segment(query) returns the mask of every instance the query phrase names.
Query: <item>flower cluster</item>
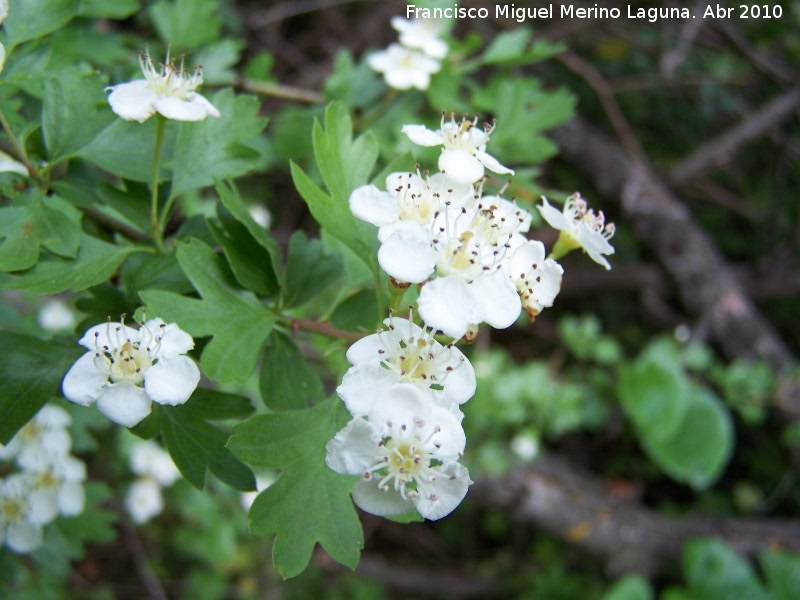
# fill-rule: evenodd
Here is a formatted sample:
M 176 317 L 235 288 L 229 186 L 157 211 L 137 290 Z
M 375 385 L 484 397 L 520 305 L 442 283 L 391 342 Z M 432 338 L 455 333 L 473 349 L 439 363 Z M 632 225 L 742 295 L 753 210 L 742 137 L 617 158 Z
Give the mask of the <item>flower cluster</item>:
M 108 101 L 113 111 L 123 119 L 143 122 L 157 112 L 168 119 L 183 121 L 201 121 L 209 116 L 220 117 L 220 112 L 206 98 L 195 91 L 202 83 L 202 67 L 197 66 L 191 74 L 184 69 L 183 60 L 178 68 L 168 52 L 164 63 L 157 70 L 147 50 L 140 54 L 139 61 L 144 78 L 108 87 L 109 94 Z
M 62 394 L 70 401 L 86 406 L 96 403 L 99 410 L 113 422 L 132 428 L 150 414 L 153 402 L 169 405 L 178 405 L 186 402 L 200 382 L 200 372 L 195 363 L 184 354 L 194 347 L 193 338 L 174 324 L 166 324 L 160 319 L 146 320 L 138 330 L 119 323 L 108 322 L 90 328 L 78 342 L 89 350 L 69 370 L 62 383 Z
M 133 521 L 137 524 L 142 524 L 161 513 L 163 509 L 162 489 L 171 486 L 181 475 L 168 453 L 152 440 L 137 442 L 131 449 L 129 466 L 132 472 L 139 477 L 129 487 L 125 500 L 125 506 Z
M 84 463 L 70 454 L 72 440 L 67 430 L 72 419 L 64 409 L 47 404 L 4 446 L 0 445 L 0 461 L 12 461 L 17 470 L 9 475 L 0 479 L 0 545 L 7 544 L 11 550 L 20 553 L 28 553 L 43 544 L 43 527 L 55 520 L 59 516 L 77 516 L 83 512 L 85 503 L 83 483 L 86 478 L 86 468 Z
M 442 28 L 442 22 L 430 19 L 418 19 L 410 20 L 400 16 L 394 16 L 391 21 L 391 26 L 399 32 L 399 43 L 392 43 L 387 49 L 369 55 L 368 62 L 370 67 L 383 75 L 387 85 L 395 89 L 406 90 L 413 88 L 425 90 L 429 87 L 431 75 L 439 71 L 441 67 L 440 60 L 446 56 L 448 49 L 446 42 L 439 38 Z
M 460 406 L 474 395 L 476 387 L 475 371 L 465 356 L 451 344 L 443 345 L 432 337 L 437 330 L 456 340 L 473 340 L 481 323 L 504 329 L 515 322 L 524 308 L 532 322 L 544 308 L 552 305 L 561 285 L 563 269 L 554 259 L 580 246 L 595 260 L 608 267 L 603 256 L 614 252 L 608 241 L 614 230 L 601 213 L 595 215 L 577 195 L 569 198 L 562 214 L 545 201 L 538 209 L 550 224 L 562 230 L 562 238 L 548 257 L 543 243 L 525 237 L 533 221 L 530 213 L 500 195 L 484 195 L 484 169 L 500 174 L 514 173 L 485 151 L 493 126 L 464 118 L 458 123 L 452 115 L 436 132 L 421 125 L 404 125 L 403 130 L 413 142 L 426 146 L 443 145 L 439 161 L 440 173 L 392 173 L 386 178 L 385 191 L 369 184 L 352 191 L 349 202 L 353 215 L 378 227 L 378 261 L 401 296 L 409 284 L 419 284 L 418 314 L 430 330 L 405 319 L 391 317 L 383 322 L 389 329 L 363 338 L 351 346 L 346 355 L 351 365 L 337 391 L 353 418 L 327 445 L 327 463 L 335 472 L 361 476 L 351 492 L 354 500 L 365 512 L 394 517 L 414 510 L 427 519 L 439 519 L 450 513 L 462 501 L 471 482 L 466 468 L 459 463 L 466 443 Z
M 407 319 L 389 318 L 384 322 L 388 329 L 358 340 L 347 352 L 348 361 L 352 364 L 337 391 L 354 418 L 327 445 L 327 464 L 338 473 L 362 476 L 352 491 L 354 502 L 368 513 L 385 516 L 399 516 L 415 509 L 425 518 L 437 520 L 452 512 L 464 497 L 471 482 L 467 469 L 458 462 L 464 451 L 466 439 L 461 423 L 463 416 L 458 406 L 471 398 L 476 388 L 475 372 L 466 357 L 453 346 L 445 346 L 435 341 L 430 333 Z

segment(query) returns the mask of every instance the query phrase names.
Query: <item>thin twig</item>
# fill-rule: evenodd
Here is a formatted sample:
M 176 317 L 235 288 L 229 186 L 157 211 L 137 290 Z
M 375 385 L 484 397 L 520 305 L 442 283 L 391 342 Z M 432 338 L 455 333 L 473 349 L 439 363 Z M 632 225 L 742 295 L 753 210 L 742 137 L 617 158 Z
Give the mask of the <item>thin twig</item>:
M 243 90 L 257 94 L 312 104 L 325 104 L 325 97 L 317 91 L 291 86 L 260 81 L 249 79 L 242 79 L 240 83 Z
M 298 318 L 291 318 L 292 331 L 301 330 L 322 334 L 331 337 L 354 342 L 362 338 L 367 334 L 361 333 L 344 331 L 333 327 L 328 321 L 317 321 Z
M 674 48 L 662 55 L 660 62 L 660 71 L 662 75 L 668 79 L 673 78 L 677 70 L 685 61 L 696 37 L 702 28 L 705 20 L 689 19 L 682 27 L 680 36 L 677 43 Z M 704 14 L 705 7 L 709 4 L 706 0 L 701 0 L 695 4 L 694 14 Z
M 119 525 L 122 530 L 123 537 L 140 580 L 147 592 L 148 596 L 151 600 L 167 600 L 167 595 L 159 580 L 155 575 L 150 565 L 146 552 L 133 524 L 131 523 L 127 514 L 121 505 L 115 502 L 113 507 L 119 516 Z

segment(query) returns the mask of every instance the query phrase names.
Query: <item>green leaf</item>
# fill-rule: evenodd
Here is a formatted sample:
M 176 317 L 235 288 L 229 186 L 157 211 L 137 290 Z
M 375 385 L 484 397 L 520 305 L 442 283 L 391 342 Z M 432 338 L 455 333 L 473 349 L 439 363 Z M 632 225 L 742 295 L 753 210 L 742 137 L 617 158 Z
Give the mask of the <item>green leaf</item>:
M 708 390 L 698 387 L 693 387 L 687 396 L 689 400 L 687 409 L 681 422 L 671 437 L 655 439 L 645 438 L 642 443 L 649 456 L 671 477 L 677 481 L 686 483 L 696 489 L 706 489 L 721 475 L 731 455 L 734 444 L 734 431 L 731 416 L 719 400 Z
M 378 74 L 369 66 L 366 56 L 356 64 L 350 52 L 344 48 L 337 52 L 334 61 L 334 70 L 326 79 L 324 87 L 325 94 L 329 98 L 335 98 L 349 108 L 361 108 L 373 106 L 385 89 L 385 85 L 381 80 Z
M 218 39 L 222 25 L 222 20 L 219 0 L 176 0 L 172 1 L 162 0 L 150 6 L 149 12 L 154 26 L 163 42 L 172 45 L 177 52 L 191 50 Z
M 279 331 L 273 331 L 264 348 L 259 384 L 262 398 L 266 406 L 274 410 L 288 410 L 304 408 L 316 403 L 324 398 L 324 392 L 321 380 L 291 338 Z
M 336 474 L 325 464 L 325 446 L 349 417 L 338 400 L 332 399 L 309 409 L 256 416 L 237 426 L 227 446 L 242 460 L 253 465 L 282 469 L 280 478 L 256 498 L 250 512 L 251 531 L 259 536 L 276 535 L 273 551 L 273 562 L 284 578 L 296 576 L 306 568 L 315 545 L 318 541 L 333 559 L 354 569 L 364 544 L 360 523 L 349 496 L 353 483 L 353 478 Z
M 17 430 L 28 422 L 50 398 L 59 394 L 62 379 L 71 366 L 86 351 L 73 341 L 65 342 L 54 340 L 45 341 L 29 336 L 7 332 L 0 332 L 0 354 L 3 358 L 0 362 L 0 413 L 0 443 L 6 444 Z
M 109 125 L 116 117 L 108 108 L 103 90 L 107 79 L 82 67 L 72 67 L 59 72 L 59 74 L 45 83 L 45 93 L 43 101 L 42 126 L 45 143 L 51 164 L 60 162 L 90 143 L 100 131 Z
M 72 258 L 76 256 L 80 240 L 80 227 L 81 213 L 68 203 L 55 196 L 42 196 L 40 190 L 33 190 L 32 193 L 21 195 L 15 205 L 0 209 L 0 236 L 6 236 L 0 248 L 0 270 L 9 272 L 25 270 L 35 265 L 39 259 L 41 246 L 63 257 Z
M 651 442 L 672 437 L 682 421 L 688 406 L 688 381 L 678 361 L 678 355 L 671 346 L 656 342 L 648 347 L 633 364 L 622 366 L 620 370 L 618 393 L 623 408 L 628 417 L 633 421 L 643 439 Z
M 381 320 L 378 314 L 374 289 L 364 289 L 348 297 L 336 307 L 330 318 L 331 323 L 335 328 L 351 331 L 367 331 L 374 330 L 376 325 Z
M 258 116 L 261 104 L 255 97 L 247 96 L 235 97 L 232 90 L 226 89 L 217 93 L 211 101 L 222 114 L 219 118 L 210 117 L 202 121 L 183 123 L 175 150 L 171 196 L 175 197 L 190 190 L 211 185 L 217 180 L 232 179 L 245 174 L 256 167 L 261 159 L 260 155 L 243 143 L 261 133 L 268 121 Z
M 318 240 L 309 240 L 302 231 L 297 231 L 290 237 L 285 275 L 286 285 L 283 297 L 283 304 L 285 308 L 300 306 L 322 291 L 341 276 L 343 267 L 343 260 L 337 255 L 324 253 L 323 243 Z
M 125 247 L 109 244 L 85 234 L 80 235 L 80 246 L 74 261 L 58 258 L 44 259 L 17 278 L 3 283 L 0 288 L 26 290 L 43 294 L 56 294 L 67 290 L 80 291 L 99 284 L 111 278 L 129 254 L 143 251 L 143 248 Z
M 601 600 L 651 600 L 655 597 L 652 587 L 648 581 L 640 575 L 628 575 L 616 581 L 603 596 Z
M 701 539 L 689 543 L 684 553 L 683 562 L 684 574 L 693 597 L 706 599 L 735 600 L 771 600 L 757 578 L 751 565 L 720 541 L 711 539 Z
M 223 205 L 247 231 L 252 238 L 269 254 L 269 261 L 272 273 L 270 280 L 277 286 L 283 286 L 282 267 L 282 259 L 279 246 L 272 236 L 259 224 L 252 218 L 247 207 L 233 186 L 218 183 L 216 190 Z
M 84 17 L 93 18 L 123 19 L 132 15 L 140 10 L 141 0 L 116 0 L 112 3 L 107 0 L 81 0 L 79 15 Z
M 256 490 L 255 478 L 251 470 L 234 457 L 225 445 L 228 440 L 228 434 L 210 425 L 203 420 L 202 406 L 192 406 L 193 398 L 185 404 L 178 406 L 162 406 L 160 411 L 161 417 L 161 431 L 166 446 L 175 464 L 187 480 L 198 489 L 203 489 L 206 469 L 210 471 L 225 483 L 238 490 L 245 491 Z
M 205 388 L 197 388 L 191 397 L 191 409 L 205 418 L 210 420 L 241 419 L 251 414 L 254 410 L 251 402 L 247 397 Z
M 152 118 L 142 123 L 116 118 L 106 127 L 86 146 L 79 151 L 80 156 L 100 168 L 124 179 L 140 182 L 151 182 L 153 177 L 153 156 L 156 134 L 157 118 Z M 160 159 L 160 182 L 169 179 L 171 175 L 168 167 L 174 155 L 176 138 L 182 125 L 175 121 L 168 120 L 165 127 Z M 195 123 L 188 123 L 190 128 Z
M 767 582 L 770 594 L 772 600 L 795 600 L 800 589 L 800 555 L 772 550 L 764 550 L 759 557 L 759 564 Z
M 41 37 L 59 28 L 67 23 L 77 15 L 80 5 L 80 0 L 26 0 L 18 2 L 13 2 L 8 16 L 3 24 L 8 40 L 5 52 L 10 53 L 11 49 L 23 42 Z
M 496 64 L 510 61 L 516 59 L 522 56 L 532 36 L 531 30 L 524 27 L 520 27 L 510 31 L 502 32 L 497 35 L 485 50 L 480 59 L 483 64 Z
M 165 290 L 181 294 L 194 291 L 194 287 L 185 275 L 179 265 L 175 254 L 152 255 L 148 254 L 136 254 L 127 259 L 120 270 L 120 283 L 133 303 L 139 303 L 139 293 L 146 290 L 153 289 Z
M 221 258 L 209 247 L 196 239 L 188 243 L 178 243 L 177 258 L 181 267 L 203 299 L 195 299 L 160 290 L 147 291 L 140 294 L 147 305 L 149 314 L 161 317 L 166 321 L 178 323 L 180 327 L 196 337 L 214 336 L 204 349 L 201 358 L 201 366 L 205 374 L 212 379 L 221 382 L 246 380 L 253 372 L 260 347 L 271 332 L 276 317 L 262 306 L 253 294 L 236 288 Z

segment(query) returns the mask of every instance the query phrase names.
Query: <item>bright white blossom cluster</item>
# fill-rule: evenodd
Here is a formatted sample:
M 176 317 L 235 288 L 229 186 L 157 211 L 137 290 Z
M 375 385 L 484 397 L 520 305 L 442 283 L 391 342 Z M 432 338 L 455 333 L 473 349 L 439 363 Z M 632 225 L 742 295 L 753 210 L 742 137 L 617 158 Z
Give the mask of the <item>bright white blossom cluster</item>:
M 129 466 L 132 472 L 139 477 L 129 486 L 125 501 L 125 507 L 135 524 L 143 524 L 162 512 L 164 505 L 162 489 L 170 486 L 182 476 L 168 453 L 152 440 L 137 441 L 131 449 Z
M 9 11 L 9 0 L 0 0 L 0 25 L 7 18 Z M 0 72 L 2 72 L 5 63 L 6 53 L 4 45 L 0 42 Z
M 32 420 L 22 427 L 6 446 L 0 445 L 0 461 L 13 462 L 16 471 L 0 479 L 0 545 L 5 544 L 16 553 L 28 553 L 43 544 L 43 528 L 60 516 L 72 517 L 83 513 L 85 502 L 83 483 L 86 478 L 86 465 L 70 453 L 72 441 L 67 429 L 72 419 L 63 408 L 46 404 Z
M 351 493 L 357 506 L 376 515 L 395 516 L 414 510 L 427 519 L 439 519 L 452 512 L 463 499 L 471 482 L 466 468 L 459 462 L 466 444 L 460 408 L 476 391 L 475 371 L 467 359 L 453 344 L 443 345 L 433 337 L 437 330 L 456 341 L 472 341 L 483 322 L 502 329 L 514 324 L 524 308 L 532 322 L 543 309 L 551 306 L 561 287 L 563 269 L 555 259 L 580 246 L 595 260 L 608 267 L 603 256 L 614 252 L 608 241 L 613 234 L 613 224 L 606 225 L 602 213 L 595 215 L 578 195 L 569 198 L 562 214 L 545 201 L 539 208 L 544 218 L 567 238 L 548 255 L 542 242 L 526 238 L 532 219 L 530 213 L 500 195 L 484 195 L 484 169 L 500 174 L 514 173 L 485 151 L 494 124 L 479 127 L 477 119 L 456 121 L 453 116 L 434 132 L 421 125 L 405 125 L 403 130 L 413 142 L 426 146 L 443 145 L 439 161 L 440 174 L 396 172 L 387 177 L 384 190 L 369 184 L 352 191 L 349 202 L 353 215 L 378 227 L 378 260 L 400 298 L 410 284 L 419 284 L 418 313 L 426 326 L 422 328 L 409 319 L 391 317 L 383 322 L 389 329 L 361 339 L 347 350 L 350 367 L 337 391 L 353 418 L 327 445 L 327 464 L 338 473 L 361 476 Z M 519 441 L 518 453 L 529 455 L 536 452 Z
M 164 62 L 157 70 L 147 50 L 140 54 L 139 61 L 144 78 L 106 88 L 109 92 L 108 101 L 113 111 L 123 119 L 143 122 L 157 112 L 165 118 L 182 121 L 201 121 L 209 116 L 220 117 L 220 112 L 206 98 L 195 91 L 202 83 L 202 67 L 197 66 L 192 74 L 185 70 L 182 58 L 180 67 L 176 66 L 168 51 Z
M 384 50 L 371 54 L 368 59 L 369 67 L 383 75 L 387 85 L 397 90 L 407 90 L 411 88 L 426 90 L 430 84 L 431 75 L 439 71 L 441 67 L 440 61 L 445 57 L 448 51 L 447 43 L 438 37 L 442 31 L 442 22 L 431 19 L 407 19 L 401 16 L 394 16 L 391 21 L 392 27 L 399 32 L 399 43 L 393 43 Z
M 464 451 L 466 439 L 461 423 L 463 416 L 458 406 L 471 398 L 476 388 L 475 374 L 471 364 L 462 353 L 451 345 L 445 346 L 435 341 L 430 333 L 407 319 L 389 318 L 384 322 L 388 329 L 358 340 L 347 352 L 348 361 L 352 364 L 337 391 L 354 418 L 327 445 L 327 463 L 333 470 L 343 474 L 361 476 L 352 493 L 355 503 L 368 513 L 384 516 L 399 516 L 414 510 L 427 519 L 437 520 L 452 512 L 463 499 L 471 482 L 467 469 L 458 462 Z
M 95 404 L 102 413 L 113 422 L 128 427 L 133 427 L 149 415 L 152 409 L 152 402 L 173 406 L 185 403 L 197 387 L 200 379 L 199 369 L 186 353 L 194 347 L 194 339 L 175 324 L 166 324 L 160 319 L 145 321 L 138 330 L 121 323 L 108 322 L 90 328 L 78 342 L 88 350 L 69 370 L 62 383 L 62 393 L 68 400 L 84 406 Z

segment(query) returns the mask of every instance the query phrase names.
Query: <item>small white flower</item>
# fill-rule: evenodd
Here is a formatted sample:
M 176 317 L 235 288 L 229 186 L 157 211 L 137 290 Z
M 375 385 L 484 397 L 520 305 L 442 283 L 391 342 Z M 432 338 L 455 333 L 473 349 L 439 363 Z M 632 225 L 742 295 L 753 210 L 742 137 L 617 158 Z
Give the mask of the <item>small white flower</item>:
M 576 193 L 567 198 L 562 212 L 555 208 L 548 203 L 547 199 L 543 197 L 543 205 L 537 207 L 545 220 L 553 227 L 561 231 L 559 239 L 551 254 L 557 258 L 576 248 L 581 247 L 593 260 L 607 269 L 612 268 L 604 256 L 614 254 L 615 250 L 608 241 L 615 233 L 614 223 L 606 224 L 604 214 L 600 210 L 596 215 L 593 210 L 588 208 L 586 201 L 581 198 L 580 194 Z
M 202 68 L 198 66 L 191 75 L 184 69 L 182 60 L 180 67 L 176 66 L 168 51 L 164 64 L 157 70 L 147 51 L 140 53 L 139 61 L 144 78 L 106 88 L 109 92 L 108 101 L 113 111 L 123 119 L 143 122 L 157 112 L 169 119 L 184 121 L 200 121 L 209 116 L 219 117 L 220 113 L 207 99 L 195 91 L 202 83 Z
M 154 479 L 149 477 L 143 477 L 133 482 L 129 488 L 125 498 L 124 504 L 134 523 L 138 524 L 142 524 L 148 521 L 162 512 L 164 505 L 161 489 L 161 485 Z
M 431 74 L 438 72 L 441 66 L 438 61 L 418 51 L 404 47 L 396 43 L 390 45 L 387 49 L 371 54 L 368 59 L 369 66 L 374 70 L 382 74 L 388 86 L 400 90 L 407 90 L 413 87 L 420 90 L 426 90 L 430 84 Z
M 9 0 L 0 0 L 0 25 L 7 18 L 9 10 Z M 4 65 L 6 54 L 4 46 L 0 42 L 0 72 L 2 72 Z M 25 169 L 25 172 L 20 174 L 28 176 L 27 169 Z
M 16 553 L 27 553 L 42 545 L 43 541 L 42 522 L 41 515 L 37 515 L 34 508 L 29 504 L 29 496 L 32 490 L 30 476 L 19 473 L 0 480 L 0 544 L 6 543 Z
M 191 359 L 184 354 L 195 346 L 192 337 L 173 324 L 166 324 L 160 319 L 153 319 L 143 324 L 139 330 L 111 322 L 95 326 L 88 330 L 78 343 L 90 350 L 74 364 L 62 382 L 62 392 L 68 400 L 86 406 L 96 403 L 100 411 L 113 422 L 132 428 L 150 414 L 153 401 L 169 405 L 183 404 L 192 394 L 200 380 L 200 371 Z
M 15 458 L 18 464 L 25 470 L 27 464 L 39 464 L 41 460 L 40 455 L 47 457 L 69 454 L 71 446 L 71 438 L 66 429 L 71 422 L 70 414 L 60 407 L 52 405 L 45 405 L 31 420 L 18 431 L 5 447 L 0 446 L 0 459 L 8 460 Z
M 423 517 L 433 520 L 441 519 L 455 509 L 464 497 L 471 482 L 467 469 L 457 462 L 463 452 L 466 440 L 461 425 L 452 412 L 431 402 L 418 387 L 408 384 L 399 384 L 386 389 L 377 400 L 368 418 L 356 417 L 327 444 L 326 463 L 336 472 L 351 475 L 361 475 L 352 492 L 354 502 L 368 513 L 384 516 L 401 515 L 415 508 Z
M 525 239 L 520 236 L 514 236 L 510 242 L 511 249 L 506 259 L 505 267 L 506 271 L 514 283 L 521 298 L 522 306 L 528 314 L 531 322 L 546 307 L 551 307 L 560 290 L 563 272 L 563 268 L 554 259 L 546 259 L 544 245 L 538 241 Z
M 471 364 L 460 350 L 451 345 L 444 346 L 435 340 L 430 333 L 408 320 L 400 318 L 388 318 L 383 322 L 389 329 L 365 337 L 354 343 L 347 351 L 347 359 L 353 366 L 346 373 L 337 391 L 353 416 L 365 416 L 372 411 L 376 399 L 384 389 L 399 383 L 410 383 L 430 392 L 440 406 L 452 409 L 458 414 L 457 406 L 467 401 L 474 395 L 476 388 L 475 374 Z
M 526 431 L 516 435 L 511 441 L 510 446 L 513 453 L 525 462 L 532 461 L 538 455 L 541 445 L 538 436 L 532 431 Z
M 39 324 L 43 329 L 56 332 L 58 331 L 71 330 L 75 324 L 76 319 L 74 314 L 63 300 L 57 299 L 53 299 L 44 303 L 40 308 L 37 315 L 37 320 Z
M 40 515 L 46 515 L 42 525 L 55 519 L 58 514 L 65 516 L 77 516 L 83 512 L 85 503 L 85 495 L 83 484 L 86 478 L 86 467 L 84 463 L 72 455 L 58 455 L 48 456 L 40 454 L 35 462 L 31 462 L 25 466 L 26 472 L 32 476 L 33 490 L 29 495 L 31 504 Z
M 180 472 L 175 465 L 170 455 L 155 442 L 151 440 L 142 440 L 135 443 L 131 450 L 130 459 L 130 469 L 135 475 L 151 477 L 163 487 L 168 487 L 181 477 Z
M 434 19 L 407 19 L 401 16 L 394 16 L 391 20 L 391 26 L 398 31 L 400 43 L 407 48 L 418 50 L 435 59 L 442 59 L 447 55 L 448 47 L 446 42 L 437 37 L 442 31 L 442 22 Z
M 422 125 L 404 125 L 402 130 L 412 142 L 422 146 L 443 146 L 438 165 L 440 170 L 446 174 L 453 181 L 470 184 L 478 181 L 484 176 L 484 167 L 498 174 L 514 174 L 514 171 L 502 165 L 492 156 L 485 152 L 486 146 L 495 125 L 484 124 L 483 128 L 478 127 L 478 117 L 473 122 L 464 118 L 457 123 L 453 114 L 447 123 L 443 112 L 440 130 L 433 131 Z
M 373 185 L 362 186 L 353 191 L 349 200 L 350 209 L 356 217 L 380 227 L 378 237 L 382 243 L 397 229 L 413 227 L 415 223 L 426 228 L 432 223 L 438 212 L 448 207 L 460 208 L 469 200 L 473 192 L 471 185 L 453 182 L 442 173 L 424 177 L 418 173 L 398 172 L 389 175 L 386 179 L 386 192 L 382 191 Z

